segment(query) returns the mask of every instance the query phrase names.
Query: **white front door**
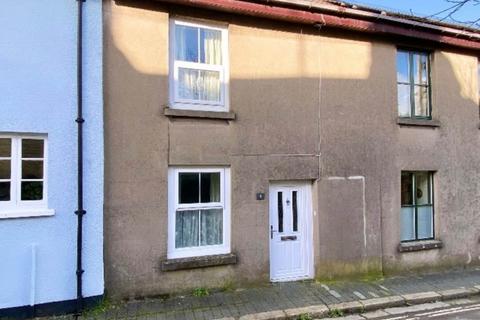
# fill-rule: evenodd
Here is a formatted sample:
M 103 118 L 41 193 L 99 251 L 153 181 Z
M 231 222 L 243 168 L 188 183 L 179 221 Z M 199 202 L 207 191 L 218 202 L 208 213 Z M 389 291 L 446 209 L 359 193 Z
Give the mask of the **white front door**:
M 270 228 L 269 232 L 270 246 L 270 275 L 271 281 L 289 281 L 312 278 L 313 274 L 313 257 L 311 224 L 312 224 L 310 188 L 308 184 L 299 184 L 279 183 L 270 185 L 269 203 L 270 219 Z

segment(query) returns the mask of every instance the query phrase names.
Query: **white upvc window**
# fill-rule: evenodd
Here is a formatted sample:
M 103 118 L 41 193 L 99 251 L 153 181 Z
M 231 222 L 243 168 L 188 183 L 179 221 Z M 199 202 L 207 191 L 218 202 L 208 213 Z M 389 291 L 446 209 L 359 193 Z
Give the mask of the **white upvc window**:
M 47 196 L 47 140 L 45 136 L 29 135 L 4 135 L 0 134 L 0 218 L 10 218 L 51 215 L 55 212 L 48 209 Z
M 230 170 L 226 168 L 202 168 L 169 168 L 168 193 L 168 258 L 170 259 L 230 253 Z
M 228 84 L 229 80 L 228 67 L 228 30 L 223 27 L 173 19 L 170 23 L 170 107 L 177 109 L 182 109 L 208 111 L 228 111 Z

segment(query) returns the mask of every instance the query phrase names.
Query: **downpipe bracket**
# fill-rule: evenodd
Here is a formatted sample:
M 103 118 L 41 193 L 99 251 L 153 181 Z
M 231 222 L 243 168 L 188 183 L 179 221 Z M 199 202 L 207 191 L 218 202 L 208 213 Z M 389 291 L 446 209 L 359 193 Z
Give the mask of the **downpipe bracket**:
M 76 210 L 75 213 L 77 215 L 81 214 L 79 215 L 83 216 L 86 215 L 87 211 L 86 213 L 86 210 Z

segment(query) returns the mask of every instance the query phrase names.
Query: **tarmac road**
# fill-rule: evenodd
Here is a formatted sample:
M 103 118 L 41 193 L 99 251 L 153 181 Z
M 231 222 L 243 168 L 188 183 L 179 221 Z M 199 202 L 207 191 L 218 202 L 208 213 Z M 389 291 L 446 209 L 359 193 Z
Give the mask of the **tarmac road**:
M 442 308 L 431 310 L 420 310 L 413 312 L 404 314 L 392 315 L 391 316 L 378 318 L 384 320 L 422 320 L 426 319 L 437 320 L 480 320 L 480 301 L 476 300 L 474 303 L 453 305 Z

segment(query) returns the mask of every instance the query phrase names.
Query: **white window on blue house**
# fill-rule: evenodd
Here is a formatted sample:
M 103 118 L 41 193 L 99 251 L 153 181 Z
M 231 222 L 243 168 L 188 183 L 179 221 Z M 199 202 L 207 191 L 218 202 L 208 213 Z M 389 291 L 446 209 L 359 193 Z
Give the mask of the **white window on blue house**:
M 168 255 L 169 259 L 230 253 L 230 176 L 228 168 L 171 168 L 169 172 L 168 198 L 169 204 L 168 227 Z
M 53 210 L 48 210 L 47 197 L 47 138 L 42 136 L 14 135 L 0 135 L 0 218 L 8 218 L 47 215 L 53 214 Z
M 227 28 L 177 20 L 172 20 L 170 26 L 170 104 L 171 108 L 207 111 L 228 111 L 228 51 Z

